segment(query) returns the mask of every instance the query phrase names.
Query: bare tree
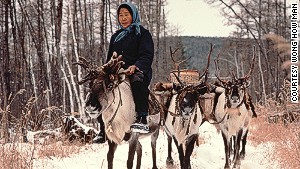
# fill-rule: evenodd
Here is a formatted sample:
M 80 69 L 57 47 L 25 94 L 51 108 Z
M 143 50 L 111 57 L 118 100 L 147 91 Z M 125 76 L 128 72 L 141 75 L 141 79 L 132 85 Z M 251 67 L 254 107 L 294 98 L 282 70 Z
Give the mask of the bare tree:
M 1 26 L 1 42 L 0 40 L 1 46 L 0 50 L 1 68 L 1 77 L 3 84 L 1 85 L 2 87 L 1 91 L 3 94 L 3 105 L 0 106 L 3 107 L 1 123 L 1 129 L 0 138 L 4 138 L 4 142 L 8 142 L 8 115 L 10 110 L 9 103 L 10 102 L 9 97 L 11 92 L 10 85 L 10 63 L 9 42 L 9 21 L 8 23 L 9 17 L 9 10 L 10 0 L 4 0 L 4 2 L 1 6 L 1 10 L 0 12 L 3 17 L 1 17 L 1 21 L 3 19 L 4 22 L 0 22 L 5 24 Z
M 280 23 L 287 23 L 286 12 L 286 1 L 266 1 L 256 0 L 252 1 L 232 0 L 227 1 L 221 0 L 207 0 L 208 3 L 212 4 L 218 4 L 222 9 L 222 13 L 228 20 L 228 25 L 234 25 L 238 28 L 234 35 L 237 35 L 237 38 L 246 38 L 253 39 L 258 47 L 259 67 L 262 69 L 259 69 L 260 77 L 260 87 L 261 85 L 263 90 L 259 91 L 262 100 L 260 101 L 265 102 L 267 96 L 274 92 L 276 92 L 281 85 L 280 83 L 284 77 L 286 73 L 280 70 L 280 66 L 283 61 L 279 56 L 279 54 L 271 48 L 270 41 L 264 39 L 263 36 L 271 32 L 281 35 L 285 36 L 288 29 L 287 24 L 284 25 Z M 270 84 L 275 84 L 275 88 L 273 85 Z
M 0 81 L 0 106 L 3 111 L 8 105 L 10 93 L 16 93 L 21 89 L 26 89 L 25 97 L 29 97 L 40 98 L 34 102 L 31 111 L 33 116 L 37 115 L 43 109 L 47 107 L 54 106 L 60 107 L 67 113 L 75 111 L 83 113 L 84 97 L 86 90 L 84 86 L 79 87 L 75 82 L 81 78 L 81 70 L 74 66 L 72 67 L 71 63 L 77 60 L 79 56 L 87 58 L 100 65 L 105 61 L 110 36 L 118 29 L 116 9 L 124 1 L 120 0 L 103 0 L 99 1 L 91 0 L 57 0 L 53 1 L 37 0 L 26 1 L 22 0 L 3 0 L 0 6 L 1 19 L 0 26 L 1 39 L 0 60 L 1 69 Z M 156 47 L 155 58 L 157 59 L 153 67 L 157 74 L 163 74 L 164 70 L 160 70 L 161 67 L 171 68 L 167 64 L 170 60 L 168 53 L 167 41 L 163 37 L 168 36 L 168 28 L 165 11 L 162 9 L 166 4 L 166 0 L 157 0 L 153 1 L 139 0 L 130 1 L 135 4 L 140 12 L 142 24 L 151 31 Z M 21 112 L 25 112 L 26 99 L 17 96 L 11 106 L 10 114 L 17 118 L 22 117 Z M 1 118 L 9 120 L 10 116 L 2 113 Z M 1 121 L 1 125 L 8 129 L 8 124 Z M 166 50 L 160 50 L 163 43 Z M 50 91 L 44 94 L 40 95 L 45 91 Z

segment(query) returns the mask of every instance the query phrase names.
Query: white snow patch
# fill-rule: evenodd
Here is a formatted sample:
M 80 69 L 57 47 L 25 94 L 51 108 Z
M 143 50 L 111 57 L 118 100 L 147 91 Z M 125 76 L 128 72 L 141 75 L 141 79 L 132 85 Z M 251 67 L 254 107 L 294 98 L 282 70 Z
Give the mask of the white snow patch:
M 97 144 L 87 145 L 83 147 L 79 154 L 70 155 L 70 157 L 60 159 L 56 158 L 46 159 L 36 159 L 32 168 L 36 169 L 107 169 L 107 163 L 106 156 L 108 149 L 108 143 L 103 144 Z M 224 147 L 221 134 L 218 134 L 214 126 L 207 123 L 204 123 L 200 128 L 200 137 L 205 138 L 205 143 L 200 145 L 198 148 L 196 145 L 191 158 L 191 164 L 194 169 L 224 169 L 225 159 Z M 257 146 L 253 146 L 249 140 L 246 146 L 246 156 L 244 160 L 242 160 L 241 169 L 279 169 L 278 162 L 268 160 L 268 152 L 273 151 L 273 147 L 272 144 L 268 143 L 261 144 Z M 174 166 L 166 166 L 167 150 L 167 135 L 161 129 L 157 144 L 157 166 L 161 169 L 180 168 L 179 160 L 176 146 L 173 142 L 173 151 L 172 153 L 174 161 Z M 141 169 L 151 169 L 152 167 L 151 139 L 148 137 L 140 140 L 143 147 L 142 165 Z M 128 152 L 128 144 L 123 144 L 118 146 L 115 154 L 114 163 L 114 168 L 118 169 L 121 168 L 127 168 L 126 164 Z M 134 169 L 135 167 L 135 160 L 134 162 Z

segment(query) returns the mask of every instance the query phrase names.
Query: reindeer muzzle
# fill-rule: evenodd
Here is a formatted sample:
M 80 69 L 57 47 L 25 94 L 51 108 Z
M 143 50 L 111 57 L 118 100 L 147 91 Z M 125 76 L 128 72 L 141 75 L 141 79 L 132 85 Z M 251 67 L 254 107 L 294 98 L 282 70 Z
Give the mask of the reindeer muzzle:
M 232 96 L 231 99 L 232 103 L 239 103 L 240 100 L 238 96 Z

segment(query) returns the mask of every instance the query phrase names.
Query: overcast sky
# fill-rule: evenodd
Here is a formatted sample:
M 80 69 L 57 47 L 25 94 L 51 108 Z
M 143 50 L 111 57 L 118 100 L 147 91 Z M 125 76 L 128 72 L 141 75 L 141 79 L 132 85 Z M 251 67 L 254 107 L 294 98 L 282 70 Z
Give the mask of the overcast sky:
M 225 18 L 221 16 L 219 12 L 217 7 L 213 7 L 207 4 L 202 0 L 168 0 L 168 4 L 166 8 L 168 12 L 168 20 L 171 24 L 180 28 L 179 30 L 181 30 L 180 35 L 195 36 L 218 36 L 225 37 L 229 36 L 229 34 L 234 28 L 225 25 Z

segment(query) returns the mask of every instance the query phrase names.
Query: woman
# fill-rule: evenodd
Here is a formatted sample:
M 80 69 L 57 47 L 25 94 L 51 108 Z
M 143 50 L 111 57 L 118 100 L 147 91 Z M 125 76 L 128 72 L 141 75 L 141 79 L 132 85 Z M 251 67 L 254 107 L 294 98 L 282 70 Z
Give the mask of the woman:
M 129 76 L 134 100 L 136 106 L 135 109 L 137 114 L 136 122 L 130 127 L 136 132 L 147 133 L 149 132 L 149 128 L 147 124 L 148 108 L 148 101 L 149 91 L 148 87 L 152 78 L 152 70 L 151 66 L 153 61 L 154 53 L 154 46 L 152 37 L 149 31 L 142 26 L 140 22 L 139 14 L 137 9 L 132 3 L 126 2 L 121 4 L 118 8 L 117 12 L 118 16 L 118 21 L 120 29 L 115 32 L 110 39 L 110 43 L 106 62 L 108 62 L 115 51 L 118 55 L 122 55 L 122 58 L 125 63 L 123 67 Z M 104 136 L 104 127 L 103 123 L 99 120 L 102 124 L 100 128 L 100 132 L 99 136 Z

